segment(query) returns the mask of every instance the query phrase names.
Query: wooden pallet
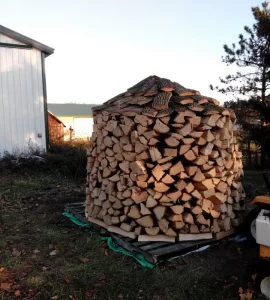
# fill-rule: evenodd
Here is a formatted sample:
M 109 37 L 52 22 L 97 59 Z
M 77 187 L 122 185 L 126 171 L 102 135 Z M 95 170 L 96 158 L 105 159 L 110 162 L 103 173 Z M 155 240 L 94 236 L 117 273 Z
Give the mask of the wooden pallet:
M 79 220 L 84 223 L 89 223 L 85 216 L 85 202 L 78 202 L 76 203 L 66 204 L 64 209 L 65 211 L 66 212 L 71 214 Z
M 207 240 L 196 241 L 186 242 L 170 243 L 166 242 L 140 242 L 132 240 L 128 238 L 123 238 L 122 236 L 116 235 L 111 233 L 112 238 L 116 241 L 118 245 L 129 251 L 133 253 L 138 253 L 142 254 L 147 261 L 154 264 L 161 261 L 170 259 L 179 256 L 183 255 L 189 252 L 197 249 L 203 246 L 212 244 L 217 241 L 215 239 Z
M 147 261 L 154 264 L 158 262 L 180 256 L 197 249 L 203 246 L 208 245 L 215 243 L 219 240 L 235 233 L 235 231 L 233 230 L 227 232 L 223 232 L 216 234 L 215 238 L 207 240 L 201 240 L 182 242 L 175 243 L 161 242 L 139 242 L 126 237 L 121 236 L 107 231 L 93 224 L 95 229 L 97 228 L 101 234 L 112 237 L 117 244 L 126 250 L 132 253 L 137 254 L 142 254 Z M 83 202 L 68 204 L 65 207 L 65 211 L 73 215 L 82 222 L 87 223 L 88 221 L 85 217 L 85 203 Z

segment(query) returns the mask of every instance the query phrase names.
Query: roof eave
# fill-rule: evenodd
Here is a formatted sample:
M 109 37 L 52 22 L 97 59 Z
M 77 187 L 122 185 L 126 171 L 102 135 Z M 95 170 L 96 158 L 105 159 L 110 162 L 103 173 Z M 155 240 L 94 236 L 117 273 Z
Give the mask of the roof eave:
M 39 50 L 45 53 L 46 57 L 54 53 L 54 49 L 46 45 L 34 40 L 19 33 L 12 30 L 1 25 L 0 26 L 0 33 L 4 34 L 11 38 L 15 39 L 22 43 L 29 45 L 30 45 L 34 48 Z
M 54 115 L 51 111 L 47 110 L 48 114 L 49 114 L 58 122 L 62 124 L 63 124 L 64 128 L 65 127 L 67 126 L 58 118 Z

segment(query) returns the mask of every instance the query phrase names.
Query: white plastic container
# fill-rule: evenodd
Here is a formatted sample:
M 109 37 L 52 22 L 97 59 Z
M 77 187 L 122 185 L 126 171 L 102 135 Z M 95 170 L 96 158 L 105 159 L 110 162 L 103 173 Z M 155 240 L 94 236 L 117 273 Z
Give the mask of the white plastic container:
M 267 277 L 263 279 L 260 285 L 261 291 L 261 293 L 267 297 L 267 299 L 270 299 L 270 277 Z
M 268 210 L 262 209 L 258 216 L 256 220 L 256 242 L 259 244 L 270 247 L 270 211 Z

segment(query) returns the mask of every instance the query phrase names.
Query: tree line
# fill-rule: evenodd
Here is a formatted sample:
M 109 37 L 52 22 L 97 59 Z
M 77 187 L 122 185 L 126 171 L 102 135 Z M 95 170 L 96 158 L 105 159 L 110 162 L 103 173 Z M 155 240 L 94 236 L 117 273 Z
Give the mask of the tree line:
M 270 86 L 270 10 L 268 2 L 264 2 L 259 6 L 251 8 L 255 21 L 252 27 L 244 26 L 244 33 L 239 35 L 237 43 L 233 43 L 230 47 L 226 44 L 223 46 L 225 54 L 222 58 L 222 62 L 229 66 L 233 65 L 237 67 L 237 72 L 228 75 L 224 78 L 219 78 L 220 82 L 219 86 L 210 85 L 210 89 L 220 92 L 227 95 L 231 95 L 233 100 L 225 102 L 223 106 L 234 109 L 237 116 L 237 131 L 238 137 L 244 156 L 244 162 L 247 167 L 260 167 L 265 168 L 270 167 L 270 96 L 269 92 Z

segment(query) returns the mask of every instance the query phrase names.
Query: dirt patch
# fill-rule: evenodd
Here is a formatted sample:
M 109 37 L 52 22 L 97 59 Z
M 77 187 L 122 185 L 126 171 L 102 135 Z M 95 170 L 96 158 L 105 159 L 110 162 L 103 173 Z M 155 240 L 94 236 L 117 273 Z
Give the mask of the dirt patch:
M 183 299 L 187 300 L 196 299 L 218 300 L 239 299 L 238 287 L 248 288 L 252 283 L 251 276 L 256 273 L 256 264 L 258 260 L 257 247 L 246 243 L 235 243 L 227 240 L 211 247 L 203 252 L 186 256 L 161 265 L 153 270 L 143 268 L 130 258 L 111 252 L 100 240 L 98 234 L 75 226 L 66 218 L 62 215 L 64 204 L 83 200 L 84 190 L 84 184 L 52 175 L 44 175 L 38 176 L 18 176 L 10 175 L 0 178 L 0 299 L 77 299 Z M 254 184 L 253 178 L 250 174 L 252 184 Z M 258 184 L 264 184 L 261 180 Z

